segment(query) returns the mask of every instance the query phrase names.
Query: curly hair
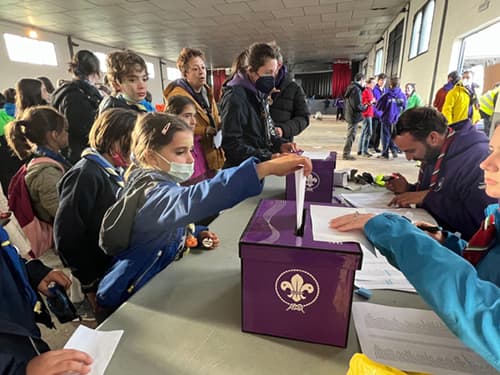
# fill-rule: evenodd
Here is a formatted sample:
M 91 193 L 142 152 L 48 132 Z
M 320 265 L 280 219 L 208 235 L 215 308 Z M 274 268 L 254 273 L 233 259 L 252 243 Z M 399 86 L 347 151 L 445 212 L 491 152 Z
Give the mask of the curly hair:
M 143 58 L 136 53 L 130 50 L 124 50 L 122 51 L 117 51 L 110 53 L 107 57 L 107 73 L 106 73 L 108 80 L 113 86 L 118 83 L 122 83 L 123 79 L 129 74 L 140 71 L 145 71 L 147 75 L 147 67 Z
M 180 53 L 177 60 L 177 67 L 182 74 L 186 73 L 188 69 L 188 65 L 190 60 L 195 57 L 200 57 L 204 62 L 205 60 L 205 56 L 203 52 L 201 50 L 193 48 L 183 48 Z

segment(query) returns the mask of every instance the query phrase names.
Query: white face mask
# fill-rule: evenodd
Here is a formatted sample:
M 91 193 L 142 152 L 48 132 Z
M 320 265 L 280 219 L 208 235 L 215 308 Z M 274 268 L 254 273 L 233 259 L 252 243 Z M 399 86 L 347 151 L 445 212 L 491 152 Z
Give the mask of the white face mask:
M 470 79 L 463 79 L 462 82 L 464 86 L 468 86 L 471 82 Z
M 164 156 L 159 153 L 155 151 L 156 154 L 164 161 L 170 165 L 170 169 L 167 173 L 171 176 L 174 181 L 178 183 L 188 180 L 192 176 L 194 172 L 194 162 L 189 164 L 190 163 L 183 163 L 171 162 L 167 160 Z

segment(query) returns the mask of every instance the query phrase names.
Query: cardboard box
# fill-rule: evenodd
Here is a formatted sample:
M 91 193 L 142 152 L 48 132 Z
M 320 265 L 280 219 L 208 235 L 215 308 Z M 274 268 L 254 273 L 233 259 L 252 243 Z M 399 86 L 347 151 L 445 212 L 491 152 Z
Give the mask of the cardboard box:
M 320 202 L 324 202 L 331 203 L 333 194 L 334 171 L 336 163 L 336 152 L 331 152 L 327 158 L 323 159 L 312 159 L 313 171 L 307 178 L 306 184 L 305 201 Z M 295 179 L 293 174 L 286 176 L 286 200 L 295 200 Z
M 297 236 L 295 228 L 295 201 L 263 200 L 259 204 L 241 238 L 239 243 L 242 268 L 242 330 L 244 331 L 342 347 L 347 345 L 355 271 L 361 267 L 362 253 L 358 243 L 336 243 L 313 241 L 311 219 L 308 213 L 310 204 L 306 203 L 303 236 Z

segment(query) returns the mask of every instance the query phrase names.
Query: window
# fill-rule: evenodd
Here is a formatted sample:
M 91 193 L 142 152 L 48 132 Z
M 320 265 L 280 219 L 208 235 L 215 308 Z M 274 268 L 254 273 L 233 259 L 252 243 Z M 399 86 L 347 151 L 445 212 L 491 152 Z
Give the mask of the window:
M 33 64 L 44 65 L 57 66 L 57 59 L 54 44 L 50 42 L 42 41 L 16 35 L 5 33 L 4 38 L 10 60 L 13 61 Z
M 101 72 L 106 72 L 107 70 L 107 56 L 105 53 L 99 52 L 94 52 L 94 54 L 98 59 L 100 64 L 100 68 Z
M 429 44 L 435 4 L 435 0 L 431 0 L 426 3 L 416 14 L 414 18 L 411 40 L 409 57 L 410 59 L 419 55 L 427 51 L 429 47 Z
M 146 65 L 148 73 L 148 78 L 150 79 L 154 79 L 155 77 L 155 73 L 154 64 L 149 62 L 146 62 Z
M 377 50 L 375 56 L 374 75 L 377 75 L 381 73 L 382 71 L 383 49 L 381 48 Z
M 180 72 L 177 68 L 167 67 L 167 79 L 171 81 L 182 78 L 182 76 Z

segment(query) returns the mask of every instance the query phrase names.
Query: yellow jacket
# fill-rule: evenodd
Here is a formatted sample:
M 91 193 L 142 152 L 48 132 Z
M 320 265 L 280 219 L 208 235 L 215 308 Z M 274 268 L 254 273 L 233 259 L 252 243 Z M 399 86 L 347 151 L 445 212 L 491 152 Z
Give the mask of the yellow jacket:
M 500 86 L 498 86 L 493 89 L 488 91 L 482 95 L 479 99 L 480 110 L 489 116 L 493 116 L 492 115 L 495 109 L 496 100 L 497 100 L 499 92 L 500 92 Z
M 471 101 L 471 98 L 468 89 L 464 87 L 461 81 L 460 81 L 450 90 L 446 96 L 445 102 L 441 111 L 448 121 L 448 124 L 452 124 L 469 118 L 469 105 L 472 105 L 472 116 L 471 121 L 474 125 L 480 118 L 480 113 Z
M 206 128 L 211 126 L 209 117 L 202 107 L 184 87 L 178 85 L 177 81 L 172 81 L 164 91 L 164 97 L 167 103 L 169 97 L 177 95 L 186 96 L 190 98 L 195 103 L 197 112 L 196 117 L 196 125 L 194 134 L 202 136 L 201 142 L 207 163 L 208 169 L 215 170 L 221 169 L 224 164 L 225 160 L 224 154 L 222 148 L 214 149 L 213 142 L 213 136 L 207 135 Z M 210 103 L 211 103 L 212 116 L 217 130 L 220 130 L 221 126 L 220 116 L 219 115 L 217 105 L 214 99 L 213 92 L 209 86 L 205 85 Z

